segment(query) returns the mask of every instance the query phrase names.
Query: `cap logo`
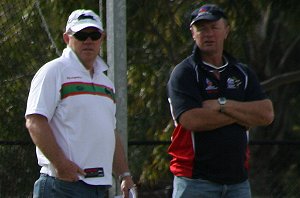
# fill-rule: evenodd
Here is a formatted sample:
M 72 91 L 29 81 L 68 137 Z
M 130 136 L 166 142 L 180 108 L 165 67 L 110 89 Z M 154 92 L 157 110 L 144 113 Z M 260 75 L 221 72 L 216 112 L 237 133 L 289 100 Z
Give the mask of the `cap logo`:
M 199 10 L 197 17 L 207 15 L 213 15 L 213 13 L 212 13 L 207 9 L 203 8 Z
M 79 16 L 78 19 L 79 20 L 90 19 L 95 20 L 93 16 L 83 14 Z
M 218 5 L 212 4 L 209 4 L 205 5 L 196 10 L 193 11 L 191 15 L 191 21 L 190 26 L 192 26 L 196 21 L 203 20 L 215 21 L 220 19 L 221 18 L 227 19 L 226 15 L 225 14 L 222 9 L 217 6 Z
M 68 19 L 66 27 L 66 32 L 69 33 L 75 33 L 85 28 L 89 27 L 93 27 L 99 29 L 102 33 L 103 29 L 102 24 L 100 17 L 95 13 L 91 10 L 78 9 L 80 10 L 76 10 L 71 13 Z
M 202 8 L 199 10 L 199 14 L 203 12 L 207 12 L 208 10 L 204 8 Z

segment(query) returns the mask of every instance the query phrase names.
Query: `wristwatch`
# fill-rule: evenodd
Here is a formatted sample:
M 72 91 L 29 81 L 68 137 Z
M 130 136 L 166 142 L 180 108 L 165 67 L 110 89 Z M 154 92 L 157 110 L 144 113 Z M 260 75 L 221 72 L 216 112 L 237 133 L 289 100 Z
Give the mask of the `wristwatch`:
M 122 180 L 126 177 L 130 176 L 131 178 L 131 173 L 129 172 L 125 172 L 120 175 L 119 176 L 119 181 L 122 182 Z
M 224 111 L 224 105 L 225 105 L 227 101 L 225 97 L 220 97 L 219 96 L 218 101 L 220 105 L 220 112 L 224 113 L 225 109 Z

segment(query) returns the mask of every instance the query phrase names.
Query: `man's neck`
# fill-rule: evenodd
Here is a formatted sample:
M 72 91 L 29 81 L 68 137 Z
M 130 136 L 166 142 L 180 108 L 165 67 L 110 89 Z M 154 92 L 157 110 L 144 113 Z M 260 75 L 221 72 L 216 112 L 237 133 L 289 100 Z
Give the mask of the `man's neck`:
M 94 69 L 93 62 L 85 62 L 85 63 L 82 61 L 81 61 L 83 65 L 86 69 L 87 70 L 88 70 L 91 76 L 92 77 L 93 77 L 94 71 Z
M 89 72 L 91 77 L 93 77 L 94 71 L 94 67 L 90 67 L 92 68 L 88 69 Z
M 202 54 L 202 61 L 203 61 L 210 64 L 215 66 L 216 67 L 220 67 L 224 65 L 223 56 L 222 54 L 210 55 L 206 56 L 208 55 Z

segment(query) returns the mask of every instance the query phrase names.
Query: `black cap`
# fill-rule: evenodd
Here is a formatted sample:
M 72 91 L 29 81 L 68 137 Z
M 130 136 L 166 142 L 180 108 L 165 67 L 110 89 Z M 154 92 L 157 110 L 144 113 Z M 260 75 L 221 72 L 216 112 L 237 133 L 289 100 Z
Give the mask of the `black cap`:
M 227 18 L 224 12 L 221 8 L 214 4 L 207 4 L 193 11 L 191 15 L 191 21 L 190 26 L 191 26 L 196 22 L 202 20 L 216 21 L 220 19 L 220 18 L 224 18 L 227 19 Z

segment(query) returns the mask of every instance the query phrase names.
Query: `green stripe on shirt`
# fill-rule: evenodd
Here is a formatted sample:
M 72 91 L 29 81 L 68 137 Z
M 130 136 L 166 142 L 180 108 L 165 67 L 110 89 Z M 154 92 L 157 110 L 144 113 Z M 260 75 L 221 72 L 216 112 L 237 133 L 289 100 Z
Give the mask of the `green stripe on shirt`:
M 98 95 L 107 97 L 111 99 L 115 102 L 115 97 L 114 93 L 112 89 L 103 85 L 96 84 L 90 83 L 77 82 L 74 82 L 70 83 L 65 83 L 62 85 L 61 92 L 61 99 L 64 99 L 68 97 L 68 96 L 72 96 L 86 94 L 94 95 Z

